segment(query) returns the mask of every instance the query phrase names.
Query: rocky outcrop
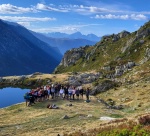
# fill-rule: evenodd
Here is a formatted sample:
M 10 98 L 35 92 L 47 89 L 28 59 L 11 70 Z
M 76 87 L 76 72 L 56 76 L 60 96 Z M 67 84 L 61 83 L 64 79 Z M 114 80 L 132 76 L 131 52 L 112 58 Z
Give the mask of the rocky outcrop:
M 104 74 L 105 72 L 104 76 L 109 79 L 113 79 L 119 76 L 121 76 L 126 72 L 132 70 L 133 67 L 136 66 L 135 62 L 131 61 L 129 61 L 125 64 L 122 64 L 121 66 L 121 64 L 114 67 L 112 67 L 108 65 L 109 66 L 104 66 L 103 69 L 105 71 Z
M 150 48 L 148 47 L 147 46 L 144 57 L 141 61 L 140 64 L 142 64 L 150 60 Z
M 124 31 L 120 32 L 121 33 L 111 35 L 105 36 L 102 37 L 102 41 L 107 41 L 111 39 L 113 42 L 117 41 L 121 38 L 123 38 L 130 34 L 131 33 L 127 31 Z
M 136 39 L 144 38 L 150 34 L 150 27 L 149 27 L 145 29 L 141 29 L 137 31 L 136 35 Z
M 135 66 L 135 63 L 131 61 L 128 61 L 130 62 L 126 62 L 128 63 L 123 65 L 117 66 L 116 65 L 115 72 L 115 76 L 119 76 L 123 75 L 124 72 L 131 70 L 131 68 Z
M 62 65 L 66 67 L 67 67 L 76 63 L 76 61 L 77 61 L 82 57 L 85 55 L 85 49 L 84 51 L 85 47 L 81 47 L 79 48 L 75 48 L 66 52 L 64 55 L 64 56 L 60 64 L 59 63 L 60 67 Z
M 93 74 L 95 73 L 84 73 L 80 74 L 79 72 L 79 74 L 72 76 L 68 78 L 68 82 L 70 85 L 79 86 L 83 84 L 88 84 L 93 82 L 100 77 L 101 74 L 99 73 Z
M 98 47 L 99 46 L 94 46 L 96 47 L 92 50 L 91 51 L 90 53 L 85 54 L 85 59 L 87 60 L 91 59 L 89 58 L 94 55 L 96 51 L 96 50 Z

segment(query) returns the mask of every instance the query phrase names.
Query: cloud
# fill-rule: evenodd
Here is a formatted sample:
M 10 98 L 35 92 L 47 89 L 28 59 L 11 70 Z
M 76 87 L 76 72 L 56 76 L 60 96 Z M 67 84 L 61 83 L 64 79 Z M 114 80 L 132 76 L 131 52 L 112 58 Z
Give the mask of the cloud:
M 9 4 L 3 4 L 1 5 L 0 6 L 0 14 L 19 14 L 31 12 L 39 12 L 34 8 L 33 7 L 29 8 L 19 7 Z
M 23 17 L 17 16 L 0 16 L 0 19 L 5 20 L 16 22 L 30 22 L 41 21 L 45 22 L 46 21 L 54 21 L 57 19 L 55 18 L 51 18 L 45 17 L 41 18 L 37 17 L 27 17 L 21 16 Z
M 95 17 L 91 17 L 91 18 L 100 19 L 116 19 L 129 20 L 129 19 L 134 20 L 147 20 L 147 17 L 145 15 L 141 14 L 135 15 L 137 14 L 126 15 L 128 14 L 124 15 L 118 15 L 109 14 L 105 15 L 95 15 Z
M 58 6 L 51 4 L 47 5 L 42 3 L 38 3 L 36 6 L 36 9 L 39 10 L 51 11 L 62 12 L 73 12 L 81 14 L 90 14 L 99 13 L 114 12 L 120 12 L 122 11 L 111 10 L 107 8 L 101 7 L 92 6 L 76 5 L 58 5 Z
M 51 5 L 48 6 L 41 3 L 39 3 L 36 5 L 36 9 L 41 10 L 51 11 L 62 12 L 68 12 L 68 9 L 67 9 L 63 7 L 59 6 L 59 8 L 57 8 L 51 7 L 55 5 L 50 4 L 52 5 L 50 6 Z

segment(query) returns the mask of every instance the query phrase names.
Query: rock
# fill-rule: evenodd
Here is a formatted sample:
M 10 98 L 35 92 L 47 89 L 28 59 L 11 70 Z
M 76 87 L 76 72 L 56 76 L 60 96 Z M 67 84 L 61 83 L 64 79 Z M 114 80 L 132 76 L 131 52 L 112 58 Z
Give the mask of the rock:
M 93 114 L 90 114 L 86 116 L 89 118 L 94 117 L 91 115 Z
M 69 107 L 74 105 L 70 104 L 72 103 L 68 104 L 66 104 L 66 106 L 70 106 Z
M 103 116 L 105 117 L 100 117 L 100 120 L 107 120 L 105 121 L 115 120 L 115 118 L 109 117 Z
M 68 119 L 70 118 L 66 115 L 65 115 L 60 119 Z
M 149 59 L 150 61 L 150 48 L 146 48 L 145 54 L 143 59 L 141 60 L 140 64 L 142 64 L 148 61 Z
M 97 74 L 89 73 L 83 73 L 81 74 L 77 73 L 79 74 L 69 77 L 68 80 L 69 84 L 76 86 L 81 86 L 79 85 L 91 83 L 97 79 L 97 77 L 98 79 L 101 73 L 95 73 Z
M 111 69 L 111 67 L 109 66 L 104 66 L 103 69 L 107 71 L 110 71 Z
M 70 50 L 65 53 L 63 58 L 60 64 L 58 65 L 61 66 L 61 65 L 67 67 L 76 63 L 76 61 L 83 57 L 85 54 L 84 47 L 79 47 L 81 48 L 75 48 Z
M 143 44 L 144 42 L 144 40 L 140 40 L 140 43 Z
M 130 32 L 124 30 L 123 32 L 122 30 L 122 32 L 118 34 L 119 38 L 122 38 L 130 34 Z
M 24 80 L 26 77 L 27 76 L 23 75 L 19 77 L 18 80 L 19 82 Z

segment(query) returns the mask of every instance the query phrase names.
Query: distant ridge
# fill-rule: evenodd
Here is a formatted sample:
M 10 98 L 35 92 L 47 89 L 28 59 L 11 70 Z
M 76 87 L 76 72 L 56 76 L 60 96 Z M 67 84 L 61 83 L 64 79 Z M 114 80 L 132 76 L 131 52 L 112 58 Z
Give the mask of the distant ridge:
M 84 35 L 80 32 L 76 32 L 71 34 L 62 33 L 58 32 L 51 32 L 53 33 L 44 34 L 47 36 L 53 38 L 62 38 L 77 39 L 84 39 L 97 42 L 100 41 L 101 37 L 99 37 L 94 34 L 90 34 Z
M 29 32 L 29 30 L 16 23 L 13 23 L 0 20 L 0 27 L 1 31 L 0 36 L 0 60 L 1 64 L 0 71 L 0 76 L 4 76 L 21 75 L 35 73 L 33 72 L 51 73 L 60 62 L 62 56 L 59 51 L 59 50 L 49 45 L 35 37 L 34 35 Z
M 85 36 L 78 36 L 82 34 L 78 32 L 79 33 L 75 33 L 71 35 L 68 35 L 64 33 L 55 32 L 57 33 L 52 33 L 49 35 L 45 35 L 41 33 L 37 33 L 32 31 L 30 32 L 39 39 L 54 47 L 57 47 L 63 55 L 67 50 L 73 49 L 71 48 L 76 48 L 87 45 L 93 45 L 97 42 L 90 40 L 88 40 L 87 36 L 85 39 Z M 92 38 L 92 34 L 90 36 L 89 34 L 89 38 L 91 36 Z M 80 38 L 77 38 L 78 37 Z

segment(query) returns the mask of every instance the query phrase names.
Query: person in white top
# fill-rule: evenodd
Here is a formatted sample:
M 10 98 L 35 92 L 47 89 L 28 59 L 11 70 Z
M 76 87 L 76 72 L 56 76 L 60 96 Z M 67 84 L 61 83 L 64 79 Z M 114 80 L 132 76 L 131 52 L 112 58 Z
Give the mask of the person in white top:
M 62 86 L 59 92 L 60 98 L 63 99 L 64 90 Z
M 73 100 L 74 100 L 76 92 L 76 88 L 74 86 L 72 90 Z

